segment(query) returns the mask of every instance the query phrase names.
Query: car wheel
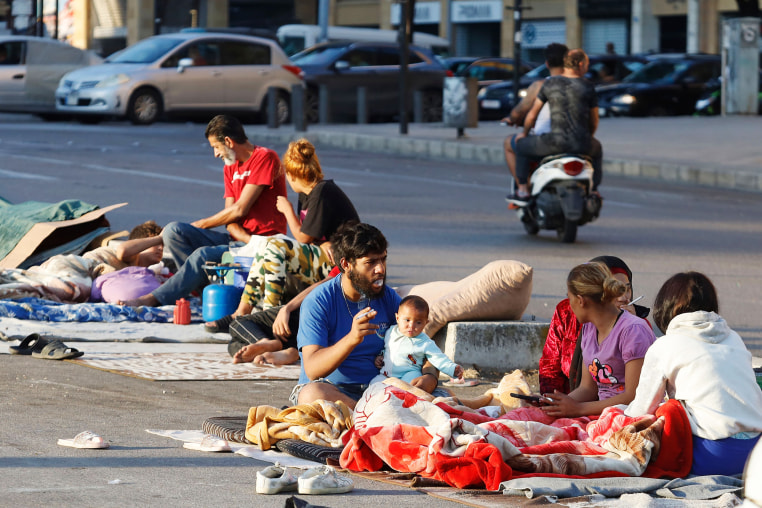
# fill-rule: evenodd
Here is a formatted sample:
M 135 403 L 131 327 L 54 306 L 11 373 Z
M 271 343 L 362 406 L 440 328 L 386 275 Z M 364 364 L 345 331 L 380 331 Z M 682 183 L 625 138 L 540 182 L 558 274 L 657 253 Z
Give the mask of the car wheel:
M 161 99 L 158 93 L 152 89 L 144 88 L 136 91 L 131 98 L 128 106 L 127 113 L 128 118 L 134 125 L 148 125 L 153 123 L 158 119 L 162 112 L 162 106 Z
M 319 121 L 319 99 L 317 89 L 307 89 L 305 96 L 304 106 L 307 123 L 312 124 L 317 124 Z
M 422 99 L 423 115 L 422 122 L 438 122 L 442 121 L 442 108 L 443 100 L 441 91 L 424 91 Z
M 275 108 L 278 125 L 286 124 L 291 122 L 291 106 L 289 98 L 285 92 L 280 91 L 276 93 Z M 268 107 L 269 101 L 267 96 L 264 97 L 262 109 L 264 121 L 267 122 L 269 115 Z

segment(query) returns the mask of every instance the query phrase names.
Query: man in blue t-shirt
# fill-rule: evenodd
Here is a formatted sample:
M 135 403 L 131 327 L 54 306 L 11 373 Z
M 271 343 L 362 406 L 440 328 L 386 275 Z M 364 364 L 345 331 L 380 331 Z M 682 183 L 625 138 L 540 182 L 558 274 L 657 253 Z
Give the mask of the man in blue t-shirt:
M 332 248 L 334 259 L 338 264 L 341 274 L 312 291 L 302 304 L 297 341 L 302 362 L 300 378 L 289 399 L 292 404 L 302 404 L 321 399 L 333 401 L 341 400 L 352 409 L 373 377 L 379 373 L 374 361 L 383 348 L 385 331 L 395 323 L 395 314 L 401 299 L 386 283 L 387 240 L 377 228 L 364 223 L 348 222 L 341 226 L 332 238 Z M 413 381 L 413 385 L 430 392 L 435 388 L 438 380 L 437 370 L 427 363 L 424 367 L 424 374 Z

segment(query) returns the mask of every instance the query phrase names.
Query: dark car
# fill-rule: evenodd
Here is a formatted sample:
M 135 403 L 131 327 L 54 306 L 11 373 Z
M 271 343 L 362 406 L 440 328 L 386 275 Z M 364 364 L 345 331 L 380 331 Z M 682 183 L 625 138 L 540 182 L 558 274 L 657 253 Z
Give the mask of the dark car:
M 479 58 L 465 66 L 454 72 L 455 76 L 468 77 L 472 77 L 477 79 L 479 89 L 495 83 L 513 79 L 515 71 L 514 59 L 510 58 Z M 521 76 L 532 70 L 537 65 L 530 62 L 522 62 L 518 73 Z
M 601 85 L 596 88 L 601 116 L 609 115 L 646 116 L 668 116 L 692 114 L 695 110 L 696 101 L 707 91 L 707 83 L 721 76 L 721 63 L 719 55 L 671 55 L 651 57 L 648 64 L 625 78 L 621 83 L 614 85 Z
M 648 61 L 645 57 L 632 55 L 589 55 L 590 65 L 586 78 L 594 84 L 619 82 L 631 73 L 643 67 Z M 483 120 L 490 120 L 501 119 L 509 115 L 510 111 L 519 102 L 514 98 L 512 81 L 508 81 L 491 85 L 481 90 L 478 97 L 479 105 L 479 118 Z M 526 93 L 526 89 L 535 81 L 549 76 L 549 70 L 543 63 L 522 76 L 519 83 L 519 101 Z
M 467 67 L 472 63 L 479 59 L 481 57 L 464 57 L 453 57 L 441 58 L 440 61 L 445 68 L 455 75 Z
M 318 122 L 319 100 L 319 87 L 324 84 L 328 90 L 329 114 L 332 120 L 356 117 L 358 88 L 365 86 L 369 119 L 391 119 L 399 114 L 400 49 L 398 44 L 370 42 L 331 42 L 316 45 L 294 55 L 291 60 L 302 69 L 307 88 L 306 97 L 307 122 Z M 410 45 L 409 62 L 409 102 L 412 111 L 413 95 L 417 90 L 421 93 L 424 121 L 440 121 L 442 117 L 442 89 L 447 72 L 430 50 Z

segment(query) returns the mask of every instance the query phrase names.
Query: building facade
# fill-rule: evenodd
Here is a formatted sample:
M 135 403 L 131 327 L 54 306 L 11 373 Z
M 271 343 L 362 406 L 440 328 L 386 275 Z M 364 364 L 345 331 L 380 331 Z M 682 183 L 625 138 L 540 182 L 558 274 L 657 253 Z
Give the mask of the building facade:
M 522 0 L 520 39 L 523 59 L 542 61 L 542 50 L 549 42 L 564 42 L 570 47 L 581 47 L 589 53 L 603 53 L 610 42 L 618 53 L 634 53 L 650 51 L 719 53 L 721 28 L 723 20 L 739 15 L 736 0 Z M 275 29 L 285 23 L 317 24 L 319 0 L 37 0 L 38 4 L 48 2 L 63 4 L 74 20 L 66 38 L 75 46 L 99 49 L 113 39 L 129 44 L 158 32 L 175 31 L 187 26 L 210 27 L 243 27 Z M 416 0 L 414 30 L 446 37 L 451 41 L 452 53 L 458 56 L 512 56 L 514 49 L 515 33 L 514 0 Z M 400 20 L 400 5 L 397 0 L 326 0 L 329 8 L 329 25 L 394 29 Z M 35 19 L 27 4 L 35 5 L 32 0 L 9 0 L 10 8 L 5 17 L 8 28 L 33 24 Z

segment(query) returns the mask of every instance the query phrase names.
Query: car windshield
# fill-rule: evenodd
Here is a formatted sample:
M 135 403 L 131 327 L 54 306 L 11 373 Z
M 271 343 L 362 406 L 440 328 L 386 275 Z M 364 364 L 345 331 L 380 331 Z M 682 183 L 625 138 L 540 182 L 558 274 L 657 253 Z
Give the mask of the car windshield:
M 106 63 L 134 63 L 147 64 L 152 63 L 166 54 L 181 43 L 186 39 L 178 38 L 154 37 L 143 40 L 113 55 L 106 59 Z
M 653 84 L 674 82 L 677 76 L 689 67 L 689 62 L 681 61 L 669 61 L 663 60 L 652 62 L 633 72 L 624 78 L 622 82 L 635 83 L 649 83 Z
M 346 46 L 319 46 L 310 48 L 296 54 L 291 57 L 292 62 L 298 65 L 326 65 L 331 63 L 340 55 L 346 51 Z

